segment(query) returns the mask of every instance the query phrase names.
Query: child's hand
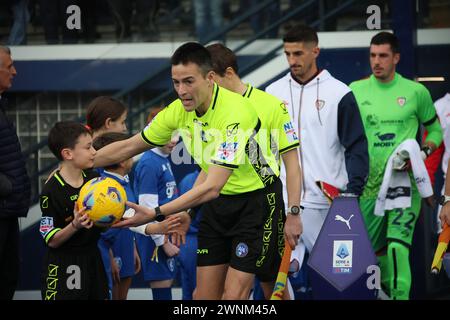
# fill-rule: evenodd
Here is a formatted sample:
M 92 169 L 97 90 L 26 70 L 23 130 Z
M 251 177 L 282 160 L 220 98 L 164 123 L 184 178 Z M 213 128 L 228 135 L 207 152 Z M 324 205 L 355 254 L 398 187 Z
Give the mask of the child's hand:
M 113 282 L 114 285 L 116 285 L 120 284 L 120 270 L 118 265 L 116 261 L 113 256 L 113 258 L 111 260 L 111 270 Z
M 86 207 L 81 208 L 81 210 L 78 209 L 78 205 L 76 201 L 75 203 L 74 210 L 74 219 L 72 222 L 73 226 L 78 230 L 82 228 L 90 229 L 93 225 L 92 219 L 91 221 L 89 217 L 85 212 L 86 208 Z
M 189 228 L 191 220 L 190 215 L 185 211 L 183 211 L 173 215 L 172 216 L 179 219 L 179 224 L 178 222 L 177 227 L 171 228 L 173 229 L 169 232 L 170 234 L 170 241 L 179 248 L 182 244 L 185 244 L 186 238 L 186 234 Z
M 166 234 L 171 232 L 175 230 L 180 224 L 180 218 L 174 215 L 169 215 L 164 221 L 157 223 L 154 224 L 155 228 L 155 233 L 160 234 Z
M 165 242 L 162 246 L 162 248 L 167 256 L 169 257 L 173 257 L 179 254 L 180 248 L 176 246 L 170 242 L 168 241 L 169 242 Z

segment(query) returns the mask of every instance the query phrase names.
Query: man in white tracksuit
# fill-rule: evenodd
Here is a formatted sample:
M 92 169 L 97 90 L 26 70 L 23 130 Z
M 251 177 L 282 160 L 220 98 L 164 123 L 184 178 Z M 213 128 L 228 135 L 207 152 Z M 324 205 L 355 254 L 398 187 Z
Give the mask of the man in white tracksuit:
M 329 209 L 329 205 L 320 188 L 316 185 L 316 181 L 322 181 L 335 186 L 342 192 L 358 195 L 362 193 L 368 175 L 369 163 L 366 138 L 358 107 L 353 94 L 348 86 L 334 78 L 327 70 L 318 70 L 316 62 L 319 52 L 317 33 L 311 28 L 304 26 L 296 26 L 288 31 L 283 39 L 285 53 L 291 70 L 285 76 L 269 85 L 265 90 L 284 101 L 299 135 L 300 143 L 300 160 L 303 173 L 303 191 L 301 202 L 303 208 L 302 219 L 304 228 L 302 238 L 304 244 L 310 253 L 313 247 Z M 285 182 L 285 172 L 282 167 L 281 178 Z

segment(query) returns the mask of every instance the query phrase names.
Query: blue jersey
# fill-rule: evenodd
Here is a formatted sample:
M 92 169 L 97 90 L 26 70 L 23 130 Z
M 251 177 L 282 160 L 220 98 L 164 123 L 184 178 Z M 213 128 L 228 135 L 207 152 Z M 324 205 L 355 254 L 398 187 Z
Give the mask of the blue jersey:
M 168 158 L 158 154 L 154 150 L 149 150 L 144 153 L 135 169 L 133 185 L 136 198 L 139 201 L 139 195 L 146 194 L 158 195 L 158 205 L 160 206 L 175 199 L 179 196 L 179 192 L 175 180 Z
M 160 206 L 177 198 L 179 194 L 173 173 L 168 158 L 162 155 L 158 150 L 147 150 L 141 158 L 135 169 L 133 183 L 135 195 L 139 202 L 139 195 L 150 195 L 157 196 L 157 205 Z M 140 234 L 136 234 L 136 242 L 141 260 L 143 275 L 145 281 L 152 281 L 173 279 L 176 271 L 176 265 L 175 258 L 171 258 L 166 255 L 163 249 L 157 246 L 152 238 Z
M 134 237 L 133 232 L 128 229 L 110 228 L 101 234 L 98 244 L 98 246 L 102 254 L 105 270 L 107 274 L 109 287 L 112 288 L 111 263 L 109 253 L 109 249 L 113 250 L 114 257 L 119 261 L 120 273 L 120 278 L 128 277 L 134 275 Z M 109 177 L 117 181 L 124 187 L 128 201 L 136 202 L 135 196 L 130 184 L 128 182 L 127 178 L 122 179 L 117 175 L 112 174 L 102 169 L 100 173 L 102 177 Z

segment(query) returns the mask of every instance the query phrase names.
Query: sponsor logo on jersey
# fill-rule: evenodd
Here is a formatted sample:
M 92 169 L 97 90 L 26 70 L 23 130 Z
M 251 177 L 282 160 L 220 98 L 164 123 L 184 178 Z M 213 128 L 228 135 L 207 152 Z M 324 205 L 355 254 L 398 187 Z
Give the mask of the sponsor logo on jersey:
M 287 114 L 288 112 L 286 106 L 289 104 L 285 101 L 284 100 L 281 104 L 280 102 L 280 107 L 282 108 L 283 112 L 283 114 Z
M 220 145 L 220 146 L 217 153 L 217 158 L 220 159 L 224 161 L 233 161 L 234 159 L 238 144 L 237 142 L 225 142 Z
M 395 142 L 388 140 L 392 140 L 395 139 L 396 135 L 395 133 L 388 133 L 382 134 L 379 132 L 378 132 L 374 135 L 381 141 L 379 142 L 374 142 L 374 147 L 393 147 L 395 144 Z
M 385 125 L 396 126 L 403 125 L 404 121 L 400 119 L 389 119 L 387 120 L 383 120 L 382 119 L 381 124 Z
M 46 216 L 41 218 L 40 227 L 40 232 L 43 238 L 44 236 L 44 239 L 48 232 L 50 232 L 54 227 L 53 217 L 48 217 Z
M 366 118 L 366 123 L 371 127 L 378 127 L 379 124 L 379 120 L 377 116 L 373 114 L 368 114 Z
M 394 133 L 390 133 L 380 134 L 380 132 L 376 133 L 375 136 L 377 136 L 380 141 L 384 141 L 393 140 L 395 138 L 396 134 Z
M 178 190 L 175 181 L 170 181 L 166 183 L 166 196 L 169 200 L 170 199 L 175 195 L 178 194 Z
M 292 142 L 298 141 L 298 138 L 294 128 L 291 122 L 289 121 L 283 125 L 283 127 L 289 143 L 294 143 Z
M 353 240 L 334 240 L 333 243 L 333 273 L 352 273 L 353 251 Z
M 392 147 L 396 144 L 393 142 L 376 142 L 372 145 L 374 145 L 374 147 Z
M 401 107 L 403 107 L 405 105 L 406 101 L 406 97 L 398 97 L 397 100 L 398 105 Z
M 236 246 L 236 256 L 241 258 L 246 256 L 248 253 L 248 247 L 245 243 L 241 242 Z

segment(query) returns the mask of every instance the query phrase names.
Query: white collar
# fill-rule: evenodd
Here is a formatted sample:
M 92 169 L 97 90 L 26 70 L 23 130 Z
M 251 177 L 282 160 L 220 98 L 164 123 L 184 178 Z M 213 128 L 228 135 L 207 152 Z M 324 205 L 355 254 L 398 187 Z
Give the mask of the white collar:
M 127 182 L 127 177 L 129 176 L 123 176 L 117 173 L 105 170 L 103 171 L 107 174 L 115 177 L 121 181 Z
M 151 149 L 151 151 L 158 155 L 166 158 L 169 157 L 170 154 L 163 153 L 158 147 L 154 147 L 156 148 Z

